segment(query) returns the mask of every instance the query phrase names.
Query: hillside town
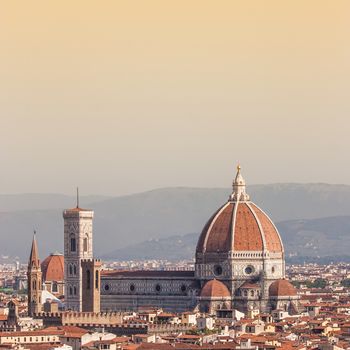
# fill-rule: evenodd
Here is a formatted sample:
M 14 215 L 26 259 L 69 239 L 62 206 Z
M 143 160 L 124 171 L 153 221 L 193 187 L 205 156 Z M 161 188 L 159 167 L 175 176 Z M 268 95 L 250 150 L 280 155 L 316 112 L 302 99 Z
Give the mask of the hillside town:
M 4 0 L 0 2 L 0 305 L 0 350 L 350 350 L 350 169 L 347 158 L 350 147 L 350 0 L 272 0 L 100 1 Z
M 19 270 L 7 264 L 0 266 L 0 278 L 2 291 L 0 297 L 0 349 L 141 349 L 254 349 L 258 350 L 309 349 L 350 349 L 350 264 L 338 263 L 325 266 L 315 264 L 295 265 L 287 265 L 287 277 L 297 288 L 301 306 L 300 314 L 291 315 L 282 309 L 266 314 L 253 309 L 244 314 L 236 310 L 232 313 L 222 312 L 211 313 L 193 312 L 172 313 L 159 309 L 145 308 L 136 312 L 118 312 L 102 319 L 91 314 L 79 319 L 68 311 L 59 311 L 59 307 L 54 300 L 48 300 L 43 306 L 44 313 L 39 317 L 28 317 L 26 288 L 18 289 L 17 281 L 23 278 L 23 266 Z M 57 313 L 57 318 L 46 317 L 49 313 Z

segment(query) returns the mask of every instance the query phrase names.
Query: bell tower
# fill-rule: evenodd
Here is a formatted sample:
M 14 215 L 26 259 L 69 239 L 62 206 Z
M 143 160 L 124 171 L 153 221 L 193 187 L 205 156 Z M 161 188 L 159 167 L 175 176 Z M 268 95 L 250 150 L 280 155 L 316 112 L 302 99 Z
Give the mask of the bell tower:
M 36 240 L 36 232 L 34 231 L 31 250 L 28 265 L 27 275 L 28 281 L 28 312 L 29 316 L 33 316 L 33 315 L 41 312 L 42 310 L 41 296 L 42 288 L 42 275 L 40 263 L 38 254 L 38 250 Z
M 79 208 L 79 200 L 78 189 L 77 191 L 77 204 L 75 208 L 69 209 L 63 211 L 64 225 L 64 254 L 65 276 L 65 304 L 67 310 L 82 311 L 82 270 L 81 263 L 83 259 L 92 259 L 93 255 L 93 242 L 92 238 L 93 230 L 93 218 L 94 212 L 91 210 Z

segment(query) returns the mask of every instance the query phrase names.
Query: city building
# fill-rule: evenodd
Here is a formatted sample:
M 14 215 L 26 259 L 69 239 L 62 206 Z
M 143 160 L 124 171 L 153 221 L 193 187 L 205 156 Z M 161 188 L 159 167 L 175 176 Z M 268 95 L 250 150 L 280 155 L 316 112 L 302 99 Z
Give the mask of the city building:
M 292 313 L 298 310 L 298 297 L 294 288 L 285 278 L 285 260 L 283 244 L 277 229 L 269 217 L 255 204 L 251 201 L 246 191 L 246 184 L 239 166 L 233 184 L 233 190 L 227 202 L 217 210 L 204 227 L 197 243 L 195 267 L 195 271 L 124 271 L 116 270 L 101 271 L 101 263 L 93 258 L 93 211 L 80 208 L 77 201 L 77 207 L 63 211 L 64 226 L 65 304 L 67 310 L 82 311 L 110 311 L 137 310 L 141 307 L 157 307 L 176 312 L 195 309 L 206 312 L 214 313 L 219 309 L 236 309 L 244 312 L 255 309 L 265 312 L 279 308 Z

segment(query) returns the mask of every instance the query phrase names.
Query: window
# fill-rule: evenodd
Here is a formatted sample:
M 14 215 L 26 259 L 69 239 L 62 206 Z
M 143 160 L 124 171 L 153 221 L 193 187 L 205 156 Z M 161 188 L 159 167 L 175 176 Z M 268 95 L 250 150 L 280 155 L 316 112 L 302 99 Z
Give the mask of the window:
M 90 289 L 91 281 L 91 275 L 90 270 L 87 270 L 86 273 L 87 288 L 88 290 Z
M 70 248 L 71 252 L 76 252 L 76 239 L 73 237 L 71 237 L 70 242 Z
M 214 268 L 214 273 L 217 277 L 218 276 L 222 275 L 223 271 L 222 267 L 220 265 L 216 265 Z
M 75 276 L 77 273 L 77 269 L 75 264 L 73 264 L 73 272 Z
M 100 272 L 96 271 L 95 276 L 95 288 L 98 289 L 99 287 L 99 273 Z
M 88 250 L 88 237 L 85 237 L 83 243 L 83 248 L 84 252 L 87 252 Z
M 69 266 L 69 274 L 72 275 L 73 275 L 73 267 L 71 263 Z
M 52 287 L 52 291 L 53 293 L 57 293 L 58 291 L 58 287 L 56 282 L 53 282 Z
M 158 293 L 159 292 L 161 291 L 161 287 L 158 283 L 155 287 L 155 289 Z
M 69 294 L 72 295 L 73 294 L 73 290 L 71 286 L 69 289 Z
M 77 295 L 77 289 L 74 285 L 74 295 Z
M 248 275 L 253 273 L 254 269 L 252 266 L 247 266 L 245 269 L 245 273 L 248 274 Z
M 131 284 L 129 288 L 131 292 L 134 292 L 135 290 L 135 285 L 133 284 Z

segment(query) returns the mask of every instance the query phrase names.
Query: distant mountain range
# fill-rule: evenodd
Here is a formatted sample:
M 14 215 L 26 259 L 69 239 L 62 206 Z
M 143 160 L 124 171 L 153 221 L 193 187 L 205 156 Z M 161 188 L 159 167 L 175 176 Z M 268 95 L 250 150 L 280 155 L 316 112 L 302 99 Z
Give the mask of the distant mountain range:
M 92 208 L 95 212 L 94 227 L 94 243 L 96 256 L 120 258 L 125 254 L 132 258 L 132 252 L 143 251 L 150 256 L 158 250 L 160 258 L 164 250 L 163 239 L 166 239 L 168 243 L 178 241 L 179 249 L 175 255 L 179 256 L 193 253 L 193 247 L 200 232 L 205 223 L 215 210 L 226 201 L 230 193 L 230 189 L 182 188 L 165 188 L 142 193 L 119 197 L 94 196 L 82 197 L 80 201 L 82 207 Z M 338 254 L 350 255 L 350 241 L 348 242 L 350 235 L 350 186 L 321 184 L 273 184 L 249 186 L 248 191 L 253 201 L 264 209 L 277 224 L 283 237 L 287 253 L 292 256 L 296 253 L 300 256 L 324 256 Z M 42 259 L 54 250 L 62 251 L 63 243 L 63 228 L 62 209 L 74 206 L 75 197 L 52 194 L 43 195 L 37 194 L 25 194 L 23 195 L 0 195 L 0 254 L 20 257 L 23 261 L 27 260 L 33 229 L 37 230 L 39 248 Z M 152 244 L 158 240 L 163 245 L 158 249 Z

